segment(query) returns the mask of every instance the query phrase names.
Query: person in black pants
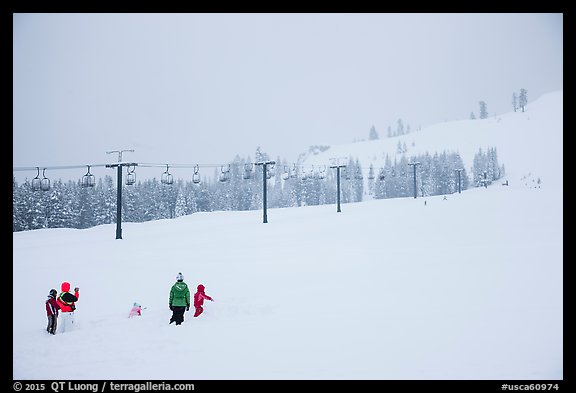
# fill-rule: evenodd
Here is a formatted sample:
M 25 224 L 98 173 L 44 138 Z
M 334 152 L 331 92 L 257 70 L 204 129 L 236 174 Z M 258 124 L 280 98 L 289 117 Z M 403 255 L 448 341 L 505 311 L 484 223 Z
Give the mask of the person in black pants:
M 60 307 L 56 300 L 57 291 L 55 289 L 51 289 L 49 293 L 48 298 L 45 303 L 46 303 L 46 309 L 48 321 L 47 332 L 53 335 L 56 333 L 57 327 L 58 310 L 60 310 Z
M 169 298 L 169 307 L 173 314 L 170 320 L 170 324 L 174 322 L 179 326 L 184 320 L 184 312 L 189 310 L 190 304 L 190 292 L 188 287 L 184 280 L 182 273 L 178 273 L 176 277 L 176 282 L 171 288 Z

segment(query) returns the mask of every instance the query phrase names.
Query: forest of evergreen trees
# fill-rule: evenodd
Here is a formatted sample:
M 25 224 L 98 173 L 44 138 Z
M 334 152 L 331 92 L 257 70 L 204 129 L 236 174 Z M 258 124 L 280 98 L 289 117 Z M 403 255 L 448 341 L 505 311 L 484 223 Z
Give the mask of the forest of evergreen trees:
M 408 157 L 403 155 L 393 161 L 386 155 L 384 168 L 363 168 L 358 159 L 350 159 L 341 172 L 341 203 L 360 202 L 367 196 L 378 199 L 414 196 L 413 170 L 409 163 L 418 162 L 416 175 L 418 196 L 431 196 L 458 192 L 458 182 L 457 169 L 461 174 L 461 189 L 484 186 L 504 176 L 504 167 L 499 166 L 495 147 L 475 154 L 471 177 L 467 173 L 460 156 L 456 153 L 446 152 Z M 122 201 L 122 222 L 140 222 L 177 217 L 198 212 L 262 209 L 263 178 L 262 166 L 254 166 L 249 159 L 242 159 L 237 156 L 230 164 L 227 182 L 220 181 L 220 168 L 216 168 L 213 178 L 197 183 L 180 179 L 168 185 L 154 178 L 123 186 Z M 48 191 L 33 191 L 29 179 L 19 185 L 13 177 L 13 232 L 47 228 L 74 228 L 81 229 L 116 222 L 116 206 L 117 190 L 112 175 L 98 179 L 93 187 L 83 187 L 81 181 L 54 181 Z M 275 166 L 268 166 L 267 197 L 267 208 L 292 207 L 327 204 L 335 204 L 337 187 L 336 170 L 325 167 L 299 166 L 277 158 Z M 258 161 L 269 158 L 265 155 L 260 155 Z

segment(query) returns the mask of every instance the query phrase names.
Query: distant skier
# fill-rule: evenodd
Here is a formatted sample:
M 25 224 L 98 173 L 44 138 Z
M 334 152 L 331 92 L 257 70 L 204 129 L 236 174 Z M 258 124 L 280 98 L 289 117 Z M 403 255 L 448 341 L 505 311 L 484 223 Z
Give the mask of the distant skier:
M 49 293 L 48 298 L 45 303 L 48 321 L 47 332 L 53 335 L 56 333 L 57 327 L 58 310 L 60 310 L 60 306 L 58 304 L 56 300 L 57 293 L 56 289 L 51 289 Z
M 59 329 L 62 333 L 72 328 L 74 323 L 74 312 L 76 308 L 75 302 L 79 300 L 79 287 L 74 288 L 74 294 L 70 293 L 70 282 L 62 282 L 61 287 L 61 292 L 58 297 L 57 302 L 60 307 L 61 311 L 60 317 L 61 317 L 60 329 Z
M 203 311 L 203 305 L 204 299 L 206 299 L 212 301 L 214 300 L 209 296 L 205 294 L 205 288 L 202 284 L 198 284 L 197 291 L 194 296 L 194 302 L 195 312 L 194 317 L 198 317 Z
M 177 282 L 171 287 L 169 298 L 169 308 L 173 313 L 169 323 L 175 322 L 179 326 L 184 320 L 184 312 L 189 310 L 190 304 L 190 292 L 188 287 L 184 280 L 182 273 L 178 273 L 176 277 Z
M 128 317 L 131 318 L 135 316 L 141 316 L 141 312 L 142 308 L 140 304 L 136 302 L 134 302 L 133 305 L 132 309 L 131 309 Z

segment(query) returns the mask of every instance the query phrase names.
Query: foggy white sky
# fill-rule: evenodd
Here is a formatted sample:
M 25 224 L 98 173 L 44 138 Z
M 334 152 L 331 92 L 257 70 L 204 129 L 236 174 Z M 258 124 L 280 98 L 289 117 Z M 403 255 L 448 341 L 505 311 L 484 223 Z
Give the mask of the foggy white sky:
M 281 157 L 293 161 L 312 144 L 340 144 L 367 138 L 372 124 L 384 138 L 389 124 L 394 130 L 399 117 L 413 129 L 440 122 L 468 118 L 473 110 L 478 115 L 478 101 L 485 100 L 490 115 L 511 111 L 512 93 L 527 88 L 529 101 L 563 87 L 563 14 L 449 14 L 13 14 L 13 166 L 18 167 L 99 164 L 117 161 L 106 150 L 136 149 L 124 157 L 137 162 L 183 164 L 220 164 L 229 162 L 236 155 L 253 158 L 258 145 L 273 158 Z M 26 173 L 29 179 L 37 173 Z

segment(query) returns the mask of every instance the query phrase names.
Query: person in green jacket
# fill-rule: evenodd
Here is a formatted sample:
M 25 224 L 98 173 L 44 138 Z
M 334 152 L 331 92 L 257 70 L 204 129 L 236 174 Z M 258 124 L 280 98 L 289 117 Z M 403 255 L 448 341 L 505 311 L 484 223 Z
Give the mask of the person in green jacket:
M 177 282 L 173 284 L 170 291 L 169 300 L 169 307 L 173 314 L 170 320 L 170 324 L 174 322 L 179 326 L 184 320 L 184 312 L 189 311 L 190 303 L 190 292 L 188 287 L 184 280 L 182 273 L 178 273 L 176 277 Z

